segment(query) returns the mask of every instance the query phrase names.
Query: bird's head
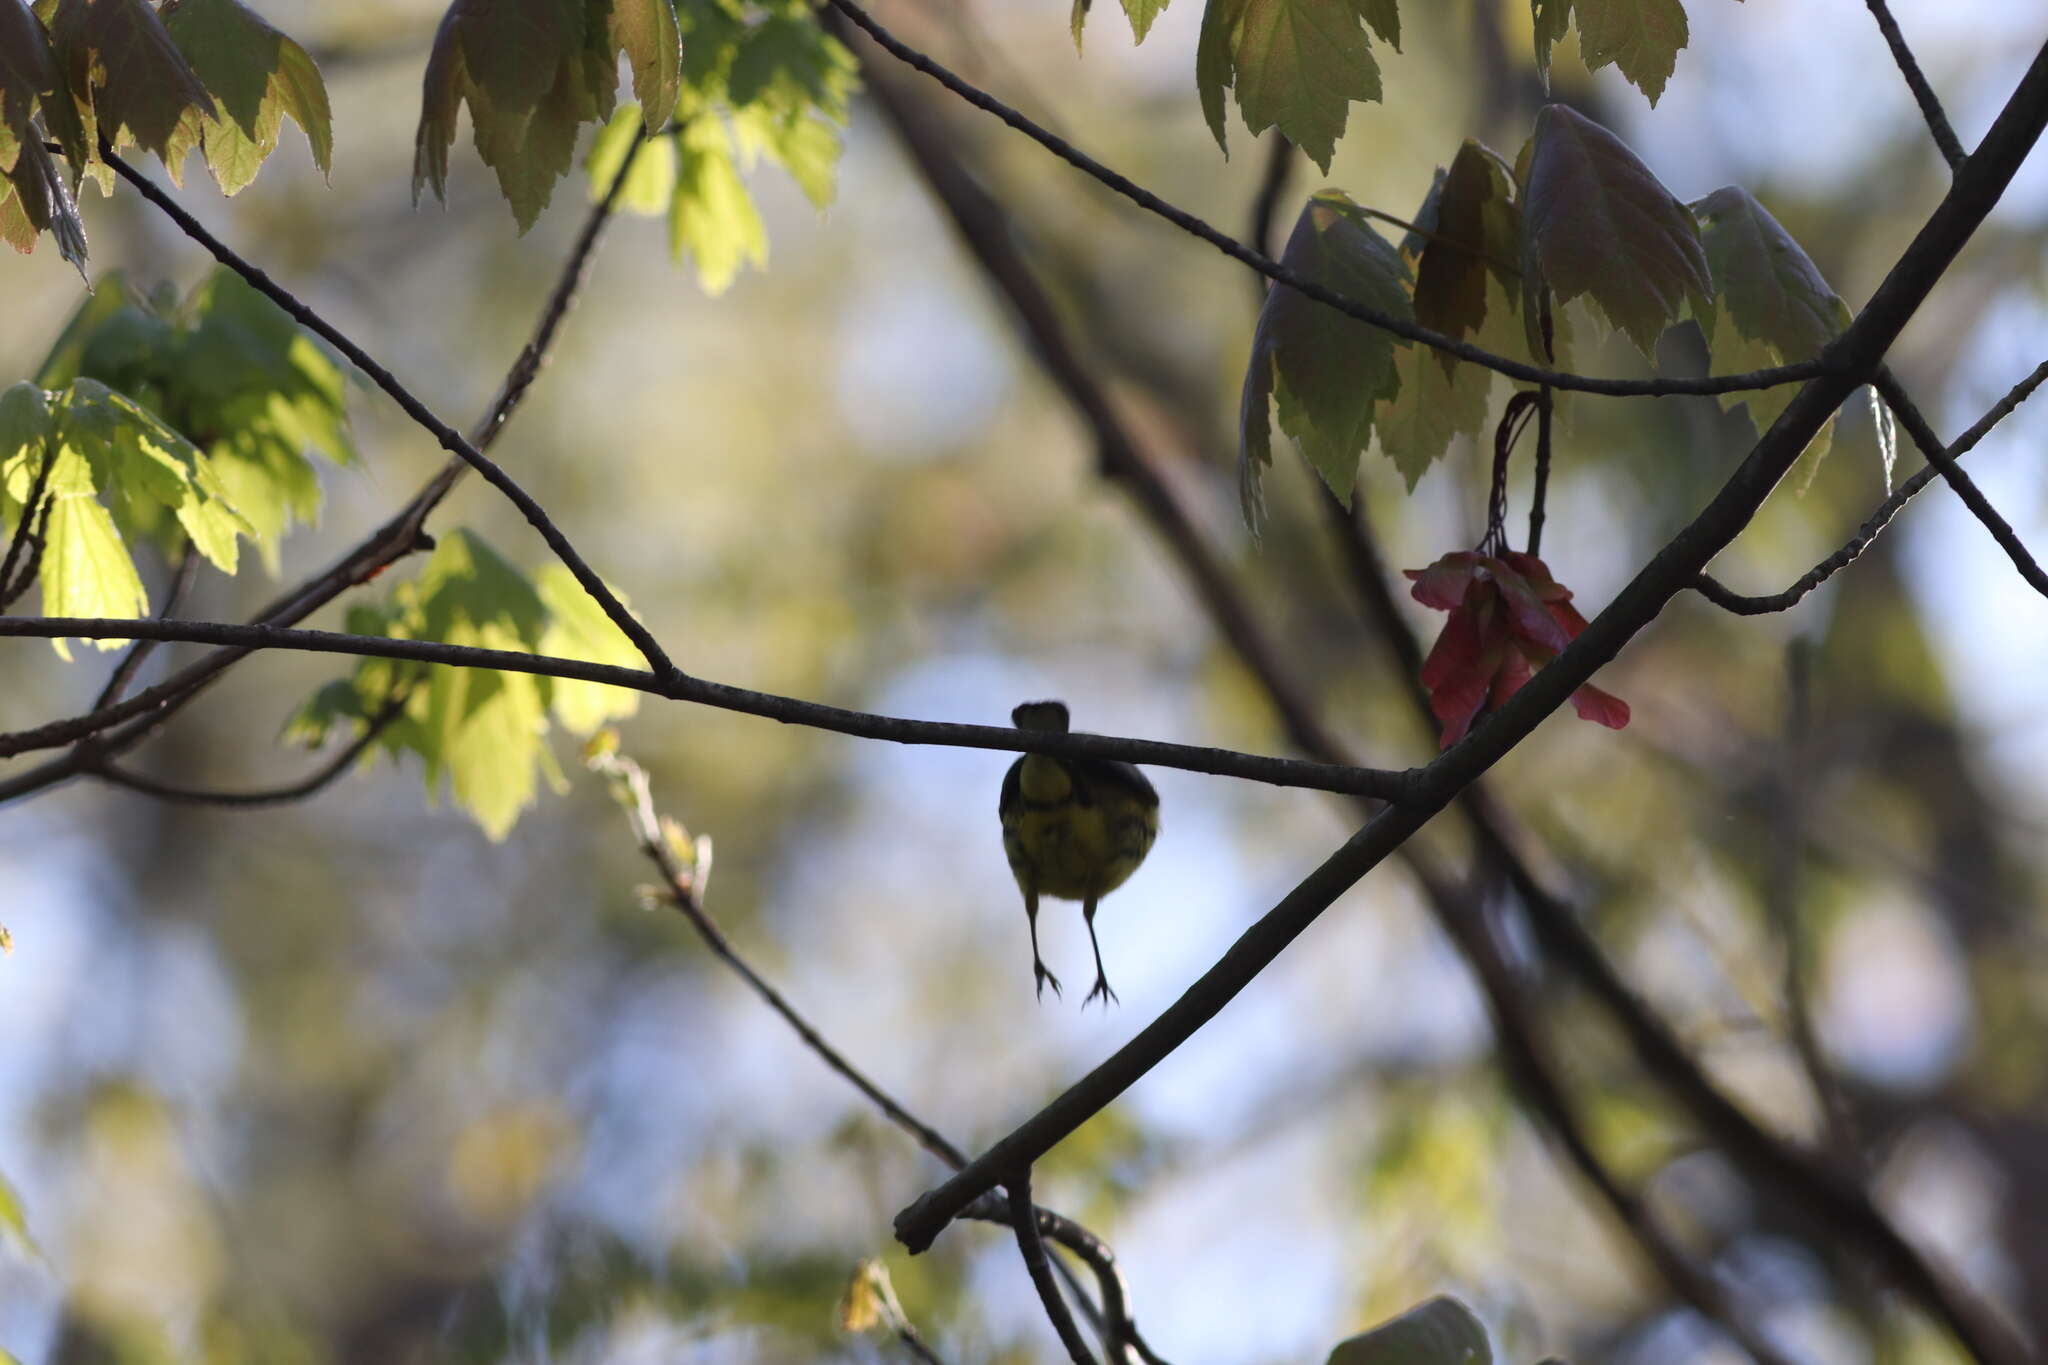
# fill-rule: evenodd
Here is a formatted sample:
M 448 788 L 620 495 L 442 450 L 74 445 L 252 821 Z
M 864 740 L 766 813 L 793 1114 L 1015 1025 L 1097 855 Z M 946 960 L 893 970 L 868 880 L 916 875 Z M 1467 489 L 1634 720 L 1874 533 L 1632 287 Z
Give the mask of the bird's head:
M 1065 704 L 1057 700 L 1042 700 L 1023 703 L 1014 708 L 1012 714 L 1013 723 L 1018 728 L 1044 731 L 1065 732 L 1069 729 L 1069 713 Z

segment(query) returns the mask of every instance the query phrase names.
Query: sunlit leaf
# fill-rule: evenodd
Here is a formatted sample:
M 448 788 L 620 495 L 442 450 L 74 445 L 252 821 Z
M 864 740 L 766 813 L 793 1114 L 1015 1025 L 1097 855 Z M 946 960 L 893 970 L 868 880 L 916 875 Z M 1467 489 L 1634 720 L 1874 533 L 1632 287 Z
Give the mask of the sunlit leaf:
M 316 66 L 303 48 L 235 0 L 178 0 L 164 11 L 165 27 L 217 103 L 216 116 L 207 120 L 200 137 L 208 164 L 223 192 L 232 195 L 251 181 L 257 168 L 277 146 L 283 117 L 292 117 L 307 138 L 315 164 L 325 173 L 331 168 L 332 134 L 328 96 Z
M 91 468 L 83 455 L 67 446 L 59 450 L 47 484 L 51 501 L 39 580 L 43 615 L 135 620 L 148 612 L 147 594 L 111 514 L 95 497 Z M 125 640 L 91 640 L 92 647 L 105 650 L 124 648 Z M 59 656 L 70 659 L 66 641 L 54 641 Z
M 0 176 L 0 236 L 25 255 L 32 251 L 42 232 L 50 231 L 63 257 L 83 272 L 88 249 L 83 225 L 70 189 L 39 139 L 19 145 L 14 167 Z
M 623 105 L 594 139 L 586 163 L 593 201 L 602 199 L 631 149 L 639 146 L 616 204 L 619 210 L 641 216 L 659 216 L 668 212 L 676 189 L 678 166 L 674 140 L 666 136 L 643 139 L 644 124 L 638 105 Z
M 670 247 L 678 257 L 687 252 L 695 262 L 701 285 L 715 296 L 730 286 L 742 265 L 764 266 L 768 255 L 765 229 L 735 164 L 731 139 L 721 119 L 709 115 L 696 117 L 678 135 L 678 184 L 669 217 Z
M 635 98 L 643 111 L 643 128 L 649 135 L 666 124 L 675 113 L 680 83 L 680 39 L 678 22 L 672 0 L 613 0 L 608 20 L 612 46 L 625 54 L 631 71 Z
M 644 661 L 638 650 L 563 564 L 553 562 L 536 575 L 535 586 L 550 618 L 539 641 L 539 653 L 627 667 L 643 666 Z M 552 679 L 552 712 L 572 734 L 588 736 L 610 721 L 633 715 L 638 709 L 641 694 L 630 689 L 569 679 Z
M 213 108 L 212 97 L 169 35 L 155 10 L 144 0 L 61 0 L 55 10 L 51 36 L 72 91 L 88 114 L 87 130 L 117 146 L 127 137 L 164 158 L 181 124 L 207 119 Z
M 1647 356 L 1663 331 L 1689 303 L 1705 307 L 1713 288 L 1695 219 L 1617 137 L 1564 105 L 1552 104 L 1540 111 L 1530 146 L 1522 195 L 1524 289 L 1548 288 L 1560 305 L 1584 295 Z

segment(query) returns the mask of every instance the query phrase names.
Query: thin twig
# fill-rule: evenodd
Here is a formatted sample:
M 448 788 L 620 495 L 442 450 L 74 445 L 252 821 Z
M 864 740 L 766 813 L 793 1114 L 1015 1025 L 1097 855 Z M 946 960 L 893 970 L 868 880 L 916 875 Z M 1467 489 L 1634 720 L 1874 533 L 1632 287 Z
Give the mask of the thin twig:
M 1961 469 L 1897 379 L 1887 367 L 1875 375 L 1872 385 L 1889 405 L 1925 457 L 2002 548 L 2024 581 L 2044 597 L 2048 597 L 2048 577 L 2012 528 L 1972 479 Z
M 1023 1167 L 1006 1181 L 1012 1222 L 1026 1271 L 1073 1365 L 1095 1365 L 1094 1360 L 1051 1273 L 1032 1199 L 1029 1167 Z
M 97 711 L 119 699 L 141 666 L 160 641 L 141 640 L 127 651 L 95 698 L 90 709 Z M 159 619 L 171 619 L 196 579 L 200 558 L 194 546 L 188 541 L 183 547 L 162 604 L 157 614 Z
M 1694 589 L 1722 608 L 1741 615 L 1765 614 L 1788 609 L 1837 572 L 1855 561 L 1898 513 L 1939 472 L 1931 462 L 1905 481 L 1881 504 L 1845 544 L 1785 590 L 1777 594 L 1750 596 L 1735 593 L 1705 573 L 1695 581 Z M 1951 460 L 1959 460 L 2048 380 L 2048 361 L 2044 361 L 2013 387 L 1947 450 Z
M 285 785 L 237 792 L 200 789 L 147 777 L 103 761 L 88 769 L 92 775 L 113 785 L 173 803 L 248 808 L 287 804 L 307 799 L 326 789 L 348 771 L 405 709 L 406 693 L 401 691 L 368 719 L 361 734 L 301 781 Z
M 1805 847 L 1809 788 L 1812 781 L 1812 647 L 1801 637 L 1787 645 L 1785 732 L 1776 754 L 1770 840 L 1763 880 L 1765 909 L 1777 933 L 1783 955 L 1782 990 L 1787 1033 L 1812 1089 L 1826 1139 L 1824 1147 L 1861 1174 L 1852 1117 L 1846 1097 L 1823 1052 L 1813 1018 L 1808 987 L 1812 937 L 1801 910 L 1800 869 Z
M 17 566 L 30 541 L 35 538 L 34 527 L 42 507 L 45 490 L 57 457 L 53 441 L 46 438 L 43 442 L 43 458 L 39 460 L 35 474 L 23 503 L 20 519 L 7 547 L 4 557 L 0 557 L 0 610 L 6 609 L 25 592 L 33 577 L 24 567 L 19 584 L 13 581 Z
M 1410 341 L 1418 342 L 1530 384 L 1549 383 L 1560 389 L 1619 396 L 1710 395 L 1766 388 L 1813 379 L 1837 369 L 1832 350 L 1816 360 L 1735 375 L 1690 379 L 1625 380 L 1596 378 L 1555 371 L 1513 360 L 1358 303 L 1273 260 L 1127 179 L 895 37 L 852 0 L 823 0 L 851 20 L 894 57 L 935 80 L 966 101 L 992 115 L 1125 198 L 1264 275 L 1342 313 Z
M 1922 113 L 1932 137 L 1952 172 L 1966 159 L 1966 154 L 1937 97 L 1905 39 L 1885 0 L 1866 0 L 1867 5 L 1889 47 L 1903 77 Z
M 276 598 L 254 614 L 251 623 L 292 626 L 349 589 L 366 582 L 400 558 L 430 545 L 423 532 L 424 523 L 470 467 L 453 455 L 398 512 L 329 567 Z M 642 143 L 633 144 L 600 201 L 592 206 L 530 338 L 494 399 L 472 429 L 472 443 L 485 450 L 493 444 L 546 359 L 563 318 L 572 305 Z M 99 740 L 97 757 L 120 754 L 147 737 L 249 651 L 227 648 L 195 662 L 154 690 L 148 706 L 73 718 L 77 736 L 97 734 L 119 725 L 125 727 Z M 77 750 L 0 783 L 0 803 L 24 797 L 81 774 L 85 755 Z
M 337 349 L 448 451 L 463 460 L 519 509 L 555 554 L 659 675 L 678 671 L 663 649 L 581 556 L 541 506 L 507 473 L 460 433 L 436 416 L 391 373 L 326 319 L 220 241 L 155 184 L 103 144 L 101 158 L 142 195 L 167 215 L 185 234 L 305 326 Z
M 717 957 L 769 1006 L 830 1069 L 854 1086 L 880 1112 L 938 1160 L 956 1170 L 967 1164 L 965 1154 L 942 1134 L 912 1114 L 849 1060 L 738 952 L 710 914 L 703 895 L 710 857 L 709 841 L 698 839 L 690 849 L 691 864 L 685 867 L 654 806 L 647 773 L 636 763 L 614 753 L 594 758 L 590 765 L 615 783 L 637 843 L 663 879 L 663 892 Z M 1081 1224 L 1043 1207 L 1037 1213 L 1040 1230 L 1083 1262 L 1095 1277 L 1102 1303 L 1099 1315 L 1084 1294 L 1076 1296 L 1103 1332 L 1114 1365 L 1124 1365 L 1123 1344 L 1128 1344 L 1147 1365 L 1166 1365 L 1146 1345 L 1129 1310 L 1127 1289 L 1110 1249 Z M 962 1216 L 1011 1225 L 1007 1204 L 991 1195 L 985 1204 L 963 1211 Z

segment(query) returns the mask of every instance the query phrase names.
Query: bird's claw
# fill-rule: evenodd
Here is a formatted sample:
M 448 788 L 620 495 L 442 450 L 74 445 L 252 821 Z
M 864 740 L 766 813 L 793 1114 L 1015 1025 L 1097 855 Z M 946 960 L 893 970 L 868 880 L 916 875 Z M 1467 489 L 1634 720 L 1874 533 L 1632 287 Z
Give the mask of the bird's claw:
M 1098 976 L 1097 981 L 1082 1003 L 1084 1009 L 1099 996 L 1105 1000 L 1105 1009 L 1112 1003 L 1120 1003 L 1119 998 L 1107 982 L 1106 977 Z
M 1036 996 L 1041 1002 L 1045 987 L 1049 984 L 1054 991 L 1056 998 L 1062 996 L 1062 989 L 1058 978 L 1040 964 L 1035 963 L 1034 968 L 1036 991 Z

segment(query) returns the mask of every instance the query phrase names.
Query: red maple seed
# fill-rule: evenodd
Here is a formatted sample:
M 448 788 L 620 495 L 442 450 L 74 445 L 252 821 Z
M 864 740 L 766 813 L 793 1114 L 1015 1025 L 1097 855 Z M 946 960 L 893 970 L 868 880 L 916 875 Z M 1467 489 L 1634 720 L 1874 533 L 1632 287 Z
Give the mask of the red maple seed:
M 1512 551 L 1491 555 L 1465 550 L 1446 555 L 1424 570 L 1406 570 L 1416 601 L 1451 614 L 1422 668 L 1421 680 L 1430 695 L 1432 711 L 1442 724 L 1441 745 L 1447 749 L 1465 736 L 1478 718 L 1499 707 L 1585 628 L 1586 621 L 1570 603 L 1572 595 L 1536 556 Z M 1575 690 L 1571 698 L 1578 716 L 1619 730 L 1629 722 L 1628 703 L 1590 684 Z

